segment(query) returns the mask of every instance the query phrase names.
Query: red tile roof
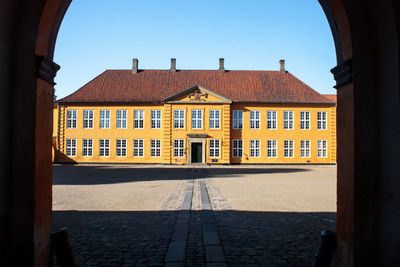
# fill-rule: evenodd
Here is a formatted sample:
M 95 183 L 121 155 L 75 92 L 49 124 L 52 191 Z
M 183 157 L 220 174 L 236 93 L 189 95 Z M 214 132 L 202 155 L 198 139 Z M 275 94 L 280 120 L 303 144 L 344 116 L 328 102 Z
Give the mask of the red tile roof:
M 132 74 L 131 70 L 107 70 L 101 74 L 75 92 L 59 101 L 60 102 L 146 102 L 159 102 L 163 99 L 172 95 L 180 91 L 193 86 L 197 84 L 215 92 L 228 98 L 235 102 L 292 103 L 323 103 L 332 104 L 332 102 L 289 73 L 281 73 L 278 71 L 227 71 L 222 73 L 217 70 L 180 70 L 176 72 L 171 72 L 168 70 L 142 70 L 135 74 Z
M 335 94 L 323 94 L 324 98 L 325 97 L 332 102 L 337 103 L 337 95 Z

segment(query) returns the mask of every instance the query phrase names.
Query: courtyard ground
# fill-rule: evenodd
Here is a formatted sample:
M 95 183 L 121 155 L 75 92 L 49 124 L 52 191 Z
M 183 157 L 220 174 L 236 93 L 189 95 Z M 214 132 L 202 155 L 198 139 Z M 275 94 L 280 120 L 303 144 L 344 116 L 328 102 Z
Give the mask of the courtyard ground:
M 319 235 L 322 229 L 335 230 L 336 200 L 336 167 L 332 166 L 183 166 L 117 165 L 54 165 L 53 170 L 53 228 L 67 227 L 70 232 L 75 256 L 79 266 L 240 266 L 244 265 L 265 266 L 310 266 L 320 243 Z

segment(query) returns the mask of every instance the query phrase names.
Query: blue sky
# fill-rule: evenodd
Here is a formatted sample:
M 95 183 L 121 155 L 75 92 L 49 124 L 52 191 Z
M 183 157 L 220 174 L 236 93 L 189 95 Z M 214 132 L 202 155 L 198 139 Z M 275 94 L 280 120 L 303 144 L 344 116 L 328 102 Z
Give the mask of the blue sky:
M 176 57 L 178 69 L 218 69 L 218 58 L 225 57 L 225 68 L 233 70 L 279 70 L 279 59 L 286 59 L 286 69 L 319 92 L 335 94 L 334 82 L 330 69 L 337 65 L 333 40 L 327 20 L 317 0 L 257 0 L 247 1 L 225 0 L 171 0 L 167 1 L 155 0 L 138 1 L 134 0 L 74 0 L 66 14 L 58 35 L 54 61 L 61 66 L 56 78 L 56 96 L 60 98 L 70 94 L 107 69 L 131 69 L 132 58 L 139 58 L 139 69 L 169 69 L 171 57 Z

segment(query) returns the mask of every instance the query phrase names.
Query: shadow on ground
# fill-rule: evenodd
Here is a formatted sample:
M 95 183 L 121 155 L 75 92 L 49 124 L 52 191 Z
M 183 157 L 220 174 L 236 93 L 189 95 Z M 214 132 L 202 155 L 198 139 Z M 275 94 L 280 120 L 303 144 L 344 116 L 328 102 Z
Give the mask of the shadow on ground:
M 163 265 L 169 242 L 172 236 L 178 212 L 174 211 L 161 211 L 137 212 L 133 211 L 121 212 L 63 211 L 53 211 L 53 229 L 66 226 L 70 231 L 75 256 L 79 266 L 117 266 L 148 265 L 159 266 Z M 310 266 L 320 243 L 320 233 L 322 229 L 335 230 L 335 213 L 329 212 L 314 213 L 262 212 L 236 211 L 227 210 L 225 211 L 214 211 L 220 238 L 224 248 L 224 252 L 229 265 L 246 265 L 253 264 L 265 266 Z M 202 223 L 201 212 L 192 211 L 190 231 L 186 252 L 186 265 L 194 266 L 205 266 L 205 259 L 202 232 Z
M 188 179 L 187 175 L 191 168 L 165 168 L 161 167 L 145 168 L 126 168 L 120 167 L 116 168 L 105 166 L 89 166 L 59 165 L 57 166 L 53 166 L 53 185 L 83 185 L 106 184 L 146 181 L 167 180 L 179 180 Z M 207 169 L 201 167 L 202 173 L 207 173 L 206 177 L 219 178 L 230 178 L 246 174 L 290 173 L 294 173 L 311 171 L 309 169 L 297 168 L 207 168 Z

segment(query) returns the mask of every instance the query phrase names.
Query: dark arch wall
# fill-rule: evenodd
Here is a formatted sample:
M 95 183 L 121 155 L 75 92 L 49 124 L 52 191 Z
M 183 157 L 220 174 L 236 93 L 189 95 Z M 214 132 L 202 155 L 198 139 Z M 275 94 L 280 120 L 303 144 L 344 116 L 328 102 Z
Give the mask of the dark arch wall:
M 398 251 L 400 244 L 400 181 L 399 177 L 400 169 L 400 94 L 400 51 L 400 9 L 398 0 L 319 0 L 326 14 L 331 27 L 335 42 L 338 64 L 332 71 L 337 82 L 338 96 L 338 195 L 337 231 L 338 237 L 337 251 L 339 266 L 363 266 L 400 265 L 400 255 Z M 2 0 L 0 4 L 0 136 L 1 145 L 0 162 L 0 265 L 10 266 L 51 266 L 50 255 L 51 204 L 51 130 L 52 122 L 51 114 L 54 78 L 59 66 L 52 61 L 58 29 L 71 0 Z

